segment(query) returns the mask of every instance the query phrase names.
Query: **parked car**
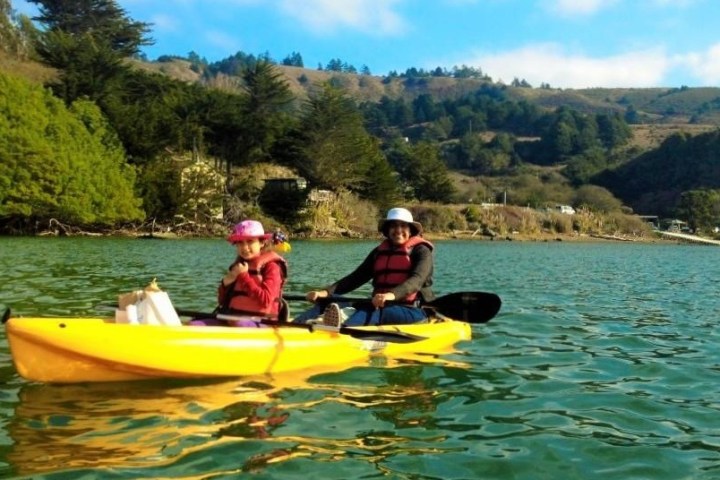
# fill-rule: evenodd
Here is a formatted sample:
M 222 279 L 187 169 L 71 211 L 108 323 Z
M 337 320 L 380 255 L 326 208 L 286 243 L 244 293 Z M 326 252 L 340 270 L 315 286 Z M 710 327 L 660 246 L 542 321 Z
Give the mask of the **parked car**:
M 560 213 L 567 214 L 574 214 L 576 213 L 575 209 L 571 206 L 567 205 L 556 205 L 555 209 Z

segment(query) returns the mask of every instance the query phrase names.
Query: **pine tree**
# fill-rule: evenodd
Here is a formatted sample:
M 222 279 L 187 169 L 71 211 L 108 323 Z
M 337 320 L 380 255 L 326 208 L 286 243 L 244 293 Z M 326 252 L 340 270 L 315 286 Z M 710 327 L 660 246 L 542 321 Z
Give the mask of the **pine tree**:
M 247 164 L 270 160 L 271 152 L 273 145 L 285 132 L 290 124 L 290 114 L 294 97 L 282 73 L 272 64 L 266 61 L 259 61 L 252 66 L 247 68 L 242 75 L 244 86 L 243 104 L 241 112 L 243 123 L 239 139 L 240 155 L 238 163 Z
M 148 24 L 131 20 L 115 0 L 28 0 L 38 6 L 40 14 L 32 19 L 44 25 L 35 48 L 45 64 L 60 70 L 60 80 L 52 86 L 57 95 L 65 100 L 68 105 L 81 96 L 85 96 L 91 99 L 101 99 L 111 91 L 120 77 L 128 68 L 124 63 L 125 59 L 138 53 L 140 46 L 153 43 L 146 35 L 149 30 Z
M 385 208 L 398 198 L 398 186 L 395 174 L 382 153 L 376 139 L 369 135 L 364 126 L 362 116 L 352 100 L 340 90 L 325 83 L 316 94 L 310 97 L 305 105 L 297 136 L 297 154 L 294 164 L 310 182 L 318 187 L 334 190 L 346 189 L 351 190 Z

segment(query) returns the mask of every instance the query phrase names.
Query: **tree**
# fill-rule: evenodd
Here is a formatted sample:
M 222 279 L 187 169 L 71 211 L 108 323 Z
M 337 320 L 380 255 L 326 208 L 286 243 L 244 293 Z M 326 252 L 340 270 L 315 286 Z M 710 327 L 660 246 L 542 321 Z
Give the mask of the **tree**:
M 298 67 L 304 67 L 304 63 L 301 54 L 297 52 L 293 52 L 282 60 L 282 65 Z
M 592 177 L 607 168 L 607 155 L 605 151 L 598 147 L 589 149 L 581 154 L 569 157 L 566 167 L 564 170 L 565 175 L 576 185 L 587 183 Z
M 337 58 L 333 59 L 331 59 L 327 64 L 325 68 L 325 70 L 329 71 L 342 72 L 344 63 L 341 59 Z
M 22 19 L 18 20 L 14 13 L 9 0 L 0 0 L 0 51 L 4 51 L 16 57 L 22 57 L 27 55 L 26 35 L 22 28 L 19 28 L 15 23 L 24 21 Z
M 610 213 L 620 211 L 623 203 L 615 197 L 612 193 L 605 188 L 593 185 L 584 185 L 579 187 L 575 193 L 575 199 L 573 204 L 580 207 L 585 207 L 597 212 Z
M 60 80 L 52 85 L 57 95 L 65 100 L 67 104 L 82 96 L 98 100 L 112 90 L 117 79 L 129 69 L 123 60 L 138 53 L 140 46 L 153 43 L 146 35 L 149 30 L 148 24 L 131 20 L 115 0 L 28 0 L 38 6 L 40 14 L 32 19 L 45 26 L 39 36 L 36 50 L 45 63 L 60 70 Z
M 438 144 L 423 141 L 413 145 L 397 143 L 389 154 L 390 162 L 400 174 L 401 180 L 408 185 L 414 198 L 421 201 L 449 202 L 455 191 L 452 181 L 449 176 L 447 168 L 441 159 Z
M 0 74 L 0 156 L 3 160 L 0 164 L 0 224 L 3 228 L 26 225 L 51 219 L 82 225 L 97 224 L 110 225 L 120 222 L 143 219 L 144 215 L 140 207 L 140 200 L 134 195 L 135 170 L 125 162 L 125 153 L 115 133 L 96 105 L 84 100 L 76 101 L 69 110 L 46 90 Z
M 679 209 L 681 216 L 687 219 L 689 228 L 694 231 L 703 230 L 709 230 L 716 226 L 720 225 L 720 190 L 706 189 L 698 189 L 684 192 L 681 195 Z
M 311 96 L 304 106 L 301 120 L 296 136 L 294 165 L 314 186 L 335 190 L 348 189 L 376 202 L 384 208 L 397 198 L 398 187 L 394 173 L 384 157 L 376 140 L 368 134 L 363 125 L 363 118 L 353 101 L 340 90 L 326 83 L 319 91 Z
M 599 114 L 596 116 L 598 129 L 598 135 L 600 140 L 605 147 L 609 149 L 625 144 L 632 136 L 632 132 L 626 121 L 618 113 L 610 115 L 606 114 Z
M 117 131 L 133 164 L 143 164 L 169 148 L 177 150 L 190 150 L 199 138 L 200 134 L 197 115 L 193 121 L 193 113 L 189 111 L 197 101 L 199 87 L 193 87 L 158 74 L 149 74 L 139 71 L 130 71 L 123 77 L 122 88 L 103 98 L 99 103 Z
M 282 73 L 272 64 L 266 61 L 259 61 L 252 66 L 245 69 L 242 76 L 244 82 L 241 113 L 243 120 L 242 128 L 238 139 L 240 146 L 240 155 L 236 161 L 240 166 L 270 160 L 272 146 L 285 132 L 290 124 L 290 111 L 294 97 Z

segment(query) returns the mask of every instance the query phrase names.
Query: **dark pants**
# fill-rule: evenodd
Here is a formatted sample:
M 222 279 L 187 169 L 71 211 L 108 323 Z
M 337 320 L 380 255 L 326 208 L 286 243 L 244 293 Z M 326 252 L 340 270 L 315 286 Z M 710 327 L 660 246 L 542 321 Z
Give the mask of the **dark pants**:
M 379 325 L 393 325 L 419 323 L 423 323 L 427 321 L 427 316 L 423 310 L 414 306 L 396 305 L 392 305 L 381 309 L 358 309 L 343 325 L 348 326 Z
M 342 324 L 346 326 L 381 325 L 401 324 L 422 323 L 427 321 L 427 316 L 421 308 L 411 306 L 399 305 L 394 305 L 381 309 L 374 309 L 373 307 L 359 308 Z M 325 305 L 317 304 L 310 309 L 293 318 L 293 322 L 300 323 L 306 323 L 307 321 L 321 316 Z M 352 305 L 340 302 L 339 307 L 344 308 Z

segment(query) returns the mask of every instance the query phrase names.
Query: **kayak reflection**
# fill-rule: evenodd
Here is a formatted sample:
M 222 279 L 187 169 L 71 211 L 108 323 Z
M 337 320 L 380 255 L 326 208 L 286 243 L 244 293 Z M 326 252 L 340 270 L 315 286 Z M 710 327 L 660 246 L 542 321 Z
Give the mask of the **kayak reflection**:
M 7 428 L 13 444 L 6 458 L 20 476 L 51 471 L 106 467 L 143 467 L 172 462 L 174 458 L 200 447 L 229 440 L 228 433 L 246 438 L 266 438 L 289 417 L 277 404 L 276 395 L 284 389 L 305 386 L 307 377 L 318 371 L 312 371 L 303 376 L 252 377 L 239 380 L 215 382 L 181 381 L 96 383 L 76 385 L 52 385 L 32 384 L 22 386 L 19 392 L 19 403 Z

